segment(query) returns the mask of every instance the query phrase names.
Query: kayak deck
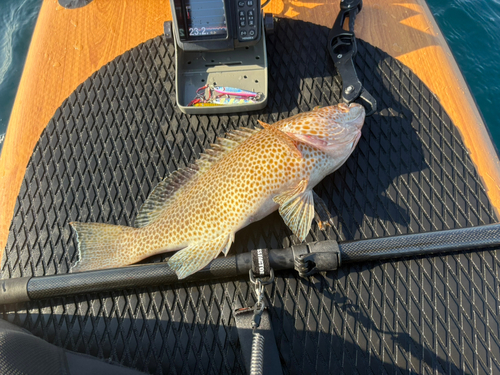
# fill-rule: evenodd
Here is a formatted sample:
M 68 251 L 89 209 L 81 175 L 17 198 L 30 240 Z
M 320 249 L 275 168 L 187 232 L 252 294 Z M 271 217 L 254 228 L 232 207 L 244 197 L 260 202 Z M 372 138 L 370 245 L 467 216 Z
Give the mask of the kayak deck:
M 189 163 L 217 136 L 234 127 L 253 125 L 259 119 L 270 122 L 338 100 L 340 81 L 323 46 L 339 8 L 323 4 L 296 2 L 272 2 L 281 16 L 275 34 L 267 39 L 271 76 L 269 105 L 265 110 L 241 115 L 192 117 L 181 114 L 173 105 L 173 47 L 154 34 L 132 50 L 109 58 L 112 62 L 87 74 L 57 105 L 36 136 L 20 178 L 22 185 L 10 230 L 2 277 L 11 277 L 63 273 L 76 261 L 75 239 L 66 222 L 77 220 L 131 224 L 141 203 L 164 175 Z M 429 60 L 437 59 L 445 77 L 455 70 L 438 38 L 423 27 L 428 21 L 425 9 L 388 3 L 384 8 L 366 1 L 357 21 L 360 52 L 356 61 L 361 81 L 379 102 L 379 112 L 367 119 L 359 146 L 343 168 L 324 180 L 316 190 L 334 217 L 332 229 L 324 233 L 315 224 L 308 240 L 335 239 L 340 241 L 487 224 L 497 221 L 495 199 L 463 129 L 458 124 L 479 117 L 457 75 L 436 83 Z M 420 374 L 437 368 L 443 371 L 492 372 L 500 361 L 496 352 L 498 312 L 499 262 L 495 250 L 392 262 L 353 265 L 304 281 L 293 272 L 282 272 L 266 293 L 282 363 L 295 372 L 331 372 L 342 367 L 345 372 L 375 373 L 412 370 Z M 244 372 L 231 309 L 235 300 L 251 304 L 255 301 L 246 279 L 138 289 L 36 302 L 3 311 L 3 317 L 58 345 L 157 374 L 175 367 L 178 372 Z M 278 248 L 296 242 L 276 213 L 238 233 L 232 253 L 259 247 Z M 372 29 L 385 23 L 400 31 L 388 41 Z M 412 39 L 414 49 L 398 38 Z M 458 94 L 448 90 L 453 81 Z M 482 150 L 492 145 L 486 137 Z M 454 113 L 464 105 L 470 109 Z M 481 129 L 481 121 L 470 127 Z M 96 7 L 107 3 L 95 0 Z

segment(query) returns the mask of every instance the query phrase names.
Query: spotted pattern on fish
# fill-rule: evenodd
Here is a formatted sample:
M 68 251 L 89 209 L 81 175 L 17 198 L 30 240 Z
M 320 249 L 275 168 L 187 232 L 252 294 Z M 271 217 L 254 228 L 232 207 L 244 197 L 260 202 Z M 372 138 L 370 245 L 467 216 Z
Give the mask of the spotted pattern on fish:
M 238 230 L 255 221 L 259 220 L 278 208 L 285 222 L 302 242 L 308 234 L 314 213 L 312 189 L 322 178 L 339 167 L 351 153 L 359 139 L 364 117 L 364 108 L 356 104 L 320 108 L 279 121 L 272 125 L 261 123 L 263 129 L 240 128 L 221 138 L 192 165 L 171 175 L 158 185 L 141 209 L 134 228 L 94 223 L 72 223 L 78 234 L 80 260 L 71 271 L 77 271 L 124 266 L 161 252 L 179 250 L 169 261 L 169 266 L 176 271 L 179 278 L 183 278 L 202 268 L 222 252 L 227 254 Z

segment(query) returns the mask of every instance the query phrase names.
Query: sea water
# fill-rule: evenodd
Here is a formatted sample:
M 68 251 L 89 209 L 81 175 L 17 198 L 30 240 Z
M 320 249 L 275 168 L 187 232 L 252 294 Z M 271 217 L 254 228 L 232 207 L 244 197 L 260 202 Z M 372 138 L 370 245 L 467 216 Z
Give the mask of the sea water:
M 500 148 L 500 118 L 499 113 L 500 101 L 500 0 L 427 0 L 428 5 L 436 20 L 468 84 L 488 128 L 498 152 Z
M 500 92 L 500 0 L 426 0 L 461 69 L 487 125 L 497 149 L 500 149 L 500 117 L 498 113 Z M 15 96 L 42 0 L 0 0 L 0 151 L 2 145 Z
M 1 150 L 13 104 L 21 76 L 29 45 L 41 4 L 42 0 L 0 0 L 0 150 Z

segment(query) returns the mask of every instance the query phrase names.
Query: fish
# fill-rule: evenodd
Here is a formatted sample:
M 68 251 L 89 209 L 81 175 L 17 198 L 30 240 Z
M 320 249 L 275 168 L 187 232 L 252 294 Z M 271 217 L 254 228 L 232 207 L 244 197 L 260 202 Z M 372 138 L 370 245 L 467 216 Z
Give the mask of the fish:
M 343 164 L 352 153 L 359 141 L 365 117 L 365 108 L 357 103 L 341 104 L 317 108 L 276 122 L 271 125 L 258 120 L 261 128 L 242 127 L 232 131 L 220 138 L 191 165 L 172 173 L 159 183 L 142 206 L 132 227 L 100 223 L 71 222 L 71 226 L 76 230 L 79 260 L 70 270 L 75 272 L 127 266 L 159 253 L 177 251 L 168 261 L 169 267 L 175 271 L 179 279 L 183 279 L 206 266 L 221 253 L 227 255 L 237 231 L 277 210 L 286 224 L 300 241 L 304 241 L 310 230 L 314 214 L 313 187 Z

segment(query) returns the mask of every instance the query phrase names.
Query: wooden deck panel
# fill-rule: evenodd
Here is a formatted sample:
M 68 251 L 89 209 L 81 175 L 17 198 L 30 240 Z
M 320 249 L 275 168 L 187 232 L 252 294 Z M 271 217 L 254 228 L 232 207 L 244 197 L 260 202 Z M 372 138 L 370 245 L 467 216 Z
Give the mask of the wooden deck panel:
M 56 0 L 45 0 L 41 9 L 12 113 L 0 161 L 0 259 L 6 244 L 15 204 L 29 159 L 41 133 L 58 107 L 77 87 L 99 68 L 131 48 L 163 33 L 163 22 L 171 18 L 169 1 L 155 1 L 139 0 L 129 1 L 95 0 L 86 7 L 75 10 L 68 10 L 59 6 Z M 471 157 L 484 181 L 490 200 L 498 213 L 500 206 L 500 163 L 488 134 L 461 74 L 428 9 L 424 0 L 364 0 L 363 10 L 356 20 L 356 36 L 383 50 L 413 70 L 417 75 L 436 95 L 454 123 L 460 130 Z M 313 1 L 272 0 L 264 10 L 280 17 L 288 17 L 331 27 L 339 11 L 338 0 L 325 2 Z

